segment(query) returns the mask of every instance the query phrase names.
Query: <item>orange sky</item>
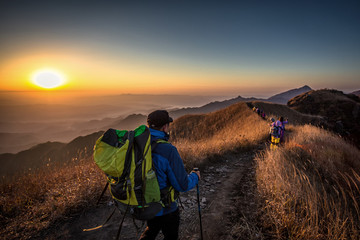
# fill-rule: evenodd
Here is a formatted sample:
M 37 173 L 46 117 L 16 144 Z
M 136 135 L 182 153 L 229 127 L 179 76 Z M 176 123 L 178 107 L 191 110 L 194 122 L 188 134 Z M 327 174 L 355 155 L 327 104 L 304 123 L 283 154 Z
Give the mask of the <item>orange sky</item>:
M 307 85 L 315 89 L 324 88 L 333 88 L 344 91 L 353 91 L 359 89 L 360 67 L 359 47 L 360 37 L 358 29 L 359 15 L 357 6 L 341 4 L 326 7 L 315 4 L 300 6 L 291 2 L 277 6 L 266 2 L 262 5 L 237 3 L 226 5 L 213 3 L 194 5 L 190 2 L 172 3 L 157 6 L 145 3 L 141 5 L 132 4 L 124 5 L 110 0 L 109 5 L 98 2 L 86 3 L 86 11 L 82 11 L 84 5 L 81 1 L 73 2 L 68 1 L 35 3 L 27 2 L 7 1 L 0 11 L 0 29 L 2 36 L 0 47 L 0 91 L 28 91 L 41 89 L 32 83 L 31 77 L 36 70 L 47 68 L 55 69 L 66 76 L 66 84 L 55 90 L 78 91 L 86 91 L 99 93 L 170 94 L 266 96 Z M 336 9 L 337 15 L 333 14 Z
M 291 73 L 279 73 L 268 71 L 247 71 L 239 69 L 230 69 L 226 71 L 222 69 L 201 68 L 197 69 L 188 66 L 180 65 L 178 67 L 165 63 L 134 61 L 98 55 L 92 55 L 71 51 L 71 53 L 31 53 L 13 57 L 1 63 L 0 77 L 1 81 L 0 90 L 19 91 L 38 90 L 39 88 L 32 83 L 31 76 L 37 70 L 45 68 L 55 69 L 63 74 L 66 78 L 66 84 L 58 89 L 72 91 L 92 91 L 107 93 L 150 93 L 161 94 L 166 93 L 189 94 L 231 94 L 251 92 L 277 92 L 272 83 L 276 81 L 276 86 L 281 85 L 283 90 L 307 84 L 309 78 L 318 80 L 326 79 L 331 86 L 331 76 L 321 76 L 291 75 Z

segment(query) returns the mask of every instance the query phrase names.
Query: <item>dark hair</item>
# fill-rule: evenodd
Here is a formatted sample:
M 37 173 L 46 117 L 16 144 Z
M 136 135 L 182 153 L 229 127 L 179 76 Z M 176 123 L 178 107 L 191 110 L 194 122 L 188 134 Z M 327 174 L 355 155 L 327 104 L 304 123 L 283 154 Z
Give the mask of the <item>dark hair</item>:
M 283 122 L 284 120 L 285 119 L 281 116 L 279 119 L 279 121 Z

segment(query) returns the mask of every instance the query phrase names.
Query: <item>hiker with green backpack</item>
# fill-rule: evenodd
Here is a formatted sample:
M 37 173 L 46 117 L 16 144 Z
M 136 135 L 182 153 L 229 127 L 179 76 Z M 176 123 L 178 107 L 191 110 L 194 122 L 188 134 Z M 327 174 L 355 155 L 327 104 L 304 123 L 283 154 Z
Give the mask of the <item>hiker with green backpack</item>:
M 189 175 L 186 171 L 182 160 L 175 146 L 174 146 L 168 142 L 169 136 L 169 124 L 174 121 L 165 110 L 158 110 L 149 114 L 147 120 L 151 135 L 151 142 L 157 142 L 156 147 L 152 149 L 152 158 L 156 173 L 164 205 L 162 209 L 157 213 L 155 218 L 147 220 L 147 227 L 140 238 L 142 240 L 155 239 L 161 229 L 165 239 L 178 239 L 178 233 L 180 221 L 180 215 L 177 200 L 178 192 L 185 192 L 190 190 L 196 186 L 200 178 L 200 171 L 192 171 Z
M 120 223 L 116 239 L 119 239 L 123 223 L 126 216 L 130 216 L 138 220 L 147 221 L 147 227 L 140 239 L 155 239 L 161 229 L 166 239 L 177 239 L 180 220 L 180 216 L 177 202 L 179 193 L 189 191 L 197 185 L 200 178 L 200 172 L 197 170 L 188 174 L 185 170 L 183 162 L 176 148 L 168 142 L 169 136 L 169 125 L 173 120 L 165 110 L 158 110 L 149 114 L 147 121 L 149 126 L 142 125 L 132 131 L 124 130 L 108 129 L 96 142 L 94 148 L 94 160 L 96 164 L 106 175 L 107 183 L 98 201 L 98 203 L 108 187 L 116 207 L 124 215 Z M 85 232 L 99 229 L 107 223 L 115 211 L 115 209 L 103 224 L 93 228 L 83 229 Z

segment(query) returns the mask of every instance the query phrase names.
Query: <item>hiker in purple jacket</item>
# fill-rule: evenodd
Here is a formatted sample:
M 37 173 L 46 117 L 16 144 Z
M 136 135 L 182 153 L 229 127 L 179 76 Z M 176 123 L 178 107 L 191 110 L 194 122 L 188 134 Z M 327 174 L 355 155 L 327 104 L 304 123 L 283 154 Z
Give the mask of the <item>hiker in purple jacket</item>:
M 288 120 L 285 120 L 284 122 L 284 118 L 281 116 L 278 121 L 275 122 L 276 126 L 280 127 L 280 142 L 283 142 L 284 141 L 283 137 L 284 137 L 285 128 L 285 124 L 289 123 L 288 122 Z

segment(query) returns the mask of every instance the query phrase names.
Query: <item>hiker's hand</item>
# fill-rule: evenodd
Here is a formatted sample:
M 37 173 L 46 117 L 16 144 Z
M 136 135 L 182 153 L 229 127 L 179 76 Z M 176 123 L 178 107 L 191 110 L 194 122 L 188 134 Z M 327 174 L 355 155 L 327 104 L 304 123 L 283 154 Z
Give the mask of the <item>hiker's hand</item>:
M 198 169 L 194 169 L 192 172 L 196 173 L 198 175 L 199 181 L 201 179 L 200 172 Z

